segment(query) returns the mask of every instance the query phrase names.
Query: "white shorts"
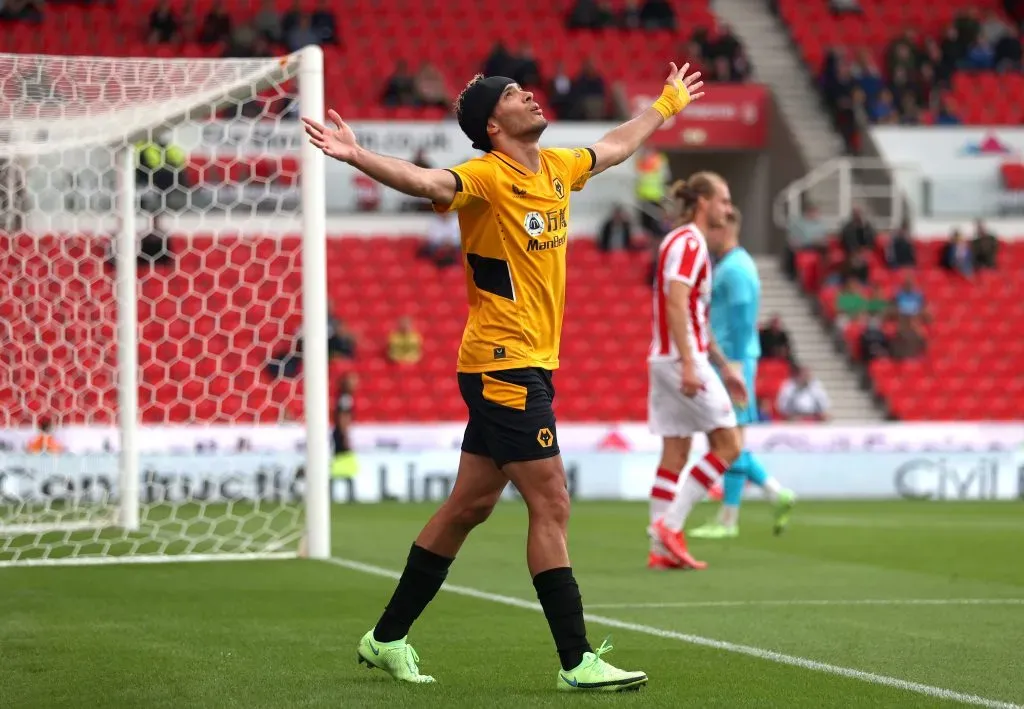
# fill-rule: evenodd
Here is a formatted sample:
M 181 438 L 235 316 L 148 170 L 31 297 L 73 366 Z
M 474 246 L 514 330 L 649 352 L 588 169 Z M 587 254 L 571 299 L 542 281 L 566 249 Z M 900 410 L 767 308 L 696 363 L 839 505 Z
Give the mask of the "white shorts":
M 704 388 L 691 398 L 682 393 L 682 368 L 679 360 L 657 360 L 649 362 L 648 422 L 651 432 L 662 437 L 689 437 L 697 433 L 705 433 L 721 428 L 735 428 L 737 424 L 736 416 L 730 397 L 718 374 L 707 359 L 696 359 L 697 374 L 704 383 Z

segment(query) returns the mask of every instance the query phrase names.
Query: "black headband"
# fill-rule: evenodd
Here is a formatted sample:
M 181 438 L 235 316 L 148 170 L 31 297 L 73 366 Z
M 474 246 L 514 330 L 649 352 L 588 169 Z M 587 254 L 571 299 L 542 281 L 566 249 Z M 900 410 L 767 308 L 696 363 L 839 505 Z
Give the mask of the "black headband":
M 460 127 L 471 141 L 474 148 L 488 153 L 494 148 L 487 132 L 487 123 L 497 103 L 506 87 L 516 82 L 512 79 L 502 76 L 491 76 L 476 82 L 466 89 L 462 97 L 457 117 Z

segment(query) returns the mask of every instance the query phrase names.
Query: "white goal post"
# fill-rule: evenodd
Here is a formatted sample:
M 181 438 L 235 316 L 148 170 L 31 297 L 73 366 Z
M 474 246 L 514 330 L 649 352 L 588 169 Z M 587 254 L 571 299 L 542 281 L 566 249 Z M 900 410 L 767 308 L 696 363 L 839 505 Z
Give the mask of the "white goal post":
M 297 115 L 324 117 L 323 52 L 315 45 L 284 57 L 249 59 L 138 59 L 0 54 L 0 374 L 0 566 L 277 558 L 330 556 L 325 169 L 323 154 L 303 138 Z M 299 421 L 305 442 L 291 454 L 261 449 L 261 440 Z M 238 439 L 237 448 L 175 444 L 183 430 Z M 259 228 L 269 219 L 281 227 L 273 234 Z M 65 445 L 65 433 L 74 432 L 75 445 Z

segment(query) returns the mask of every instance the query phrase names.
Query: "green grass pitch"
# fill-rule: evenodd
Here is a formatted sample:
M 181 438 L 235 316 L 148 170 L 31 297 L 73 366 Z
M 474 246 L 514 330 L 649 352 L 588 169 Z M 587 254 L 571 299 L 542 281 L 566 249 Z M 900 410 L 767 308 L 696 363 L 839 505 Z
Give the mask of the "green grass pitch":
M 88 567 L 0 569 L 0 706 L 9 709 L 132 707 L 180 709 L 184 707 L 562 707 L 568 705 L 650 707 L 935 707 L 963 705 L 1010 707 L 1024 703 L 1024 509 L 1020 503 L 801 503 L 786 535 L 772 537 L 768 507 L 749 503 L 743 510 L 739 540 L 690 543 L 694 553 L 712 565 L 705 573 L 646 571 L 645 504 L 579 503 L 574 509 L 569 538 L 573 561 L 588 610 L 592 644 L 612 634 L 612 663 L 647 671 L 651 683 L 638 694 L 576 697 L 555 692 L 557 658 L 524 565 L 526 513 L 519 504 L 505 503 L 470 539 L 448 578 L 456 592 L 442 592 L 416 625 L 410 639 L 421 655 L 421 669 L 439 679 L 434 686 L 401 686 L 356 664 L 355 644 L 378 617 L 394 586 L 392 578 L 324 562 L 283 561 Z M 333 508 L 333 549 L 337 558 L 399 571 L 410 543 L 433 506 L 386 504 Z M 714 512 L 705 504 L 692 517 L 695 525 Z

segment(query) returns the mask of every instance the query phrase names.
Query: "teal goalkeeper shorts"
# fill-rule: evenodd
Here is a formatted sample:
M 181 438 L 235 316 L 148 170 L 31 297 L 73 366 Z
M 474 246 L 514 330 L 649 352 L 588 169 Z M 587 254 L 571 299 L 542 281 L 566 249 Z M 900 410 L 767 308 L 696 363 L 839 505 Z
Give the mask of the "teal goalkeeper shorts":
M 739 427 L 758 423 L 759 419 L 756 398 L 756 384 L 758 360 L 754 359 L 746 359 L 741 361 L 744 381 L 747 391 L 747 402 L 745 406 L 739 407 L 734 402 L 733 406 Z

